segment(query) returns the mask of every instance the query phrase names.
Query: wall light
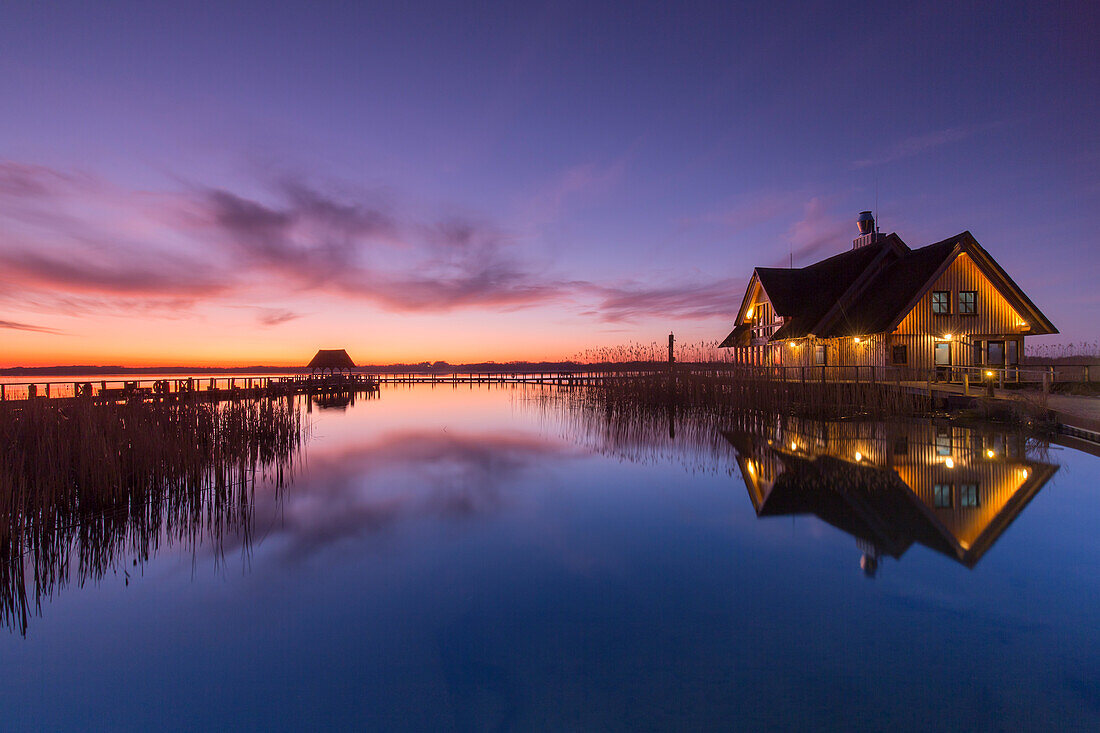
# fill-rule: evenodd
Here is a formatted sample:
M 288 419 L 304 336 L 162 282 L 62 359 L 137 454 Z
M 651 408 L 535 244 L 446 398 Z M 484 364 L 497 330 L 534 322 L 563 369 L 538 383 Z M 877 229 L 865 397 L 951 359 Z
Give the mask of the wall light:
M 790 341 L 789 340 L 788 345 L 791 348 L 795 348 L 796 346 L 796 342 L 794 341 Z
M 1026 469 L 1022 469 L 1022 477 L 1025 479 L 1027 479 L 1028 475 L 1028 470 Z
M 951 341 L 953 337 L 953 335 L 949 333 L 944 335 L 943 339 L 946 341 Z
M 751 307 L 747 310 L 746 315 L 746 319 L 747 319 L 751 318 L 754 312 L 754 309 L 755 308 Z
M 797 446 L 796 442 L 792 441 L 790 445 L 790 447 L 792 451 L 797 450 Z
M 986 370 L 985 375 L 988 377 L 992 377 L 994 376 L 994 372 L 990 370 Z
M 754 466 L 752 461 L 750 460 L 746 460 L 746 467 L 748 471 L 749 474 L 754 474 L 755 472 Z
M 953 458 L 949 457 L 945 460 L 945 466 L 950 469 L 953 469 L 955 465 Z
M 854 337 L 853 340 L 855 344 L 860 344 L 861 342 L 861 338 L 859 337 Z
M 986 456 L 991 459 L 995 457 L 995 452 L 991 449 L 987 449 L 986 452 Z
M 854 454 L 854 458 L 856 462 L 858 462 L 862 461 L 863 457 L 863 456 L 860 451 L 856 451 Z

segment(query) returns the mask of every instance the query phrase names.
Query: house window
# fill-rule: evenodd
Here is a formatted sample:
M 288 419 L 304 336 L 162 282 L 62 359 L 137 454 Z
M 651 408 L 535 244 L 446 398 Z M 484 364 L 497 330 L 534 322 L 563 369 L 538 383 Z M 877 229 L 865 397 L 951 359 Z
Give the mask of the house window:
M 952 486 L 949 484 L 935 484 L 933 490 L 934 508 L 950 508 L 952 505 Z
M 958 296 L 958 314 L 963 315 L 972 315 L 976 314 L 976 291 L 959 291 Z
M 895 345 L 892 349 L 892 364 L 907 364 L 907 345 Z
M 815 365 L 825 366 L 827 362 L 827 353 L 825 345 L 816 345 L 814 353 L 814 361 Z
M 932 296 L 932 312 L 937 315 L 950 314 L 950 291 L 933 291 Z
M 978 484 L 961 484 L 959 487 L 959 503 L 960 507 L 980 507 L 979 500 Z

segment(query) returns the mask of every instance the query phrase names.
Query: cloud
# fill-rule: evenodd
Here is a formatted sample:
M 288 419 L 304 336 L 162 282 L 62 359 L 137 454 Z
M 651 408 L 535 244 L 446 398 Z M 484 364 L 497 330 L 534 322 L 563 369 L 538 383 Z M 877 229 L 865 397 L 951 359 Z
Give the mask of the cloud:
M 600 296 L 598 307 L 589 313 L 606 322 L 621 322 L 647 317 L 661 317 L 677 319 L 695 319 L 722 316 L 729 317 L 736 309 L 743 294 L 744 281 L 735 279 L 721 279 L 704 283 L 692 282 L 674 286 L 652 287 L 641 285 L 630 285 L 615 287 L 590 285 L 589 290 Z
M 130 191 L 102 179 L 23 164 L 1 163 L 0 168 L 0 271 L 4 272 L 0 301 L 71 315 L 105 312 L 179 317 L 200 304 L 228 306 L 299 294 L 331 296 L 349 303 L 360 302 L 397 313 L 441 313 L 468 308 L 514 310 L 555 303 L 578 312 L 595 311 L 604 322 L 622 322 L 649 316 L 683 319 L 727 314 L 737 303 L 739 285 L 727 280 L 688 281 L 656 287 L 645 283 L 592 283 L 564 278 L 532 255 L 523 238 L 486 218 L 456 213 L 413 215 L 374 193 L 335 191 L 299 176 L 271 175 L 250 192 L 192 183 L 172 192 Z M 605 169 L 580 166 L 567 172 L 546 195 L 547 209 L 558 209 L 566 199 L 606 189 L 619 179 L 625 159 Z M 277 303 L 257 309 L 257 320 L 264 326 L 277 326 L 300 316 Z
M 837 254 L 850 239 L 848 235 L 854 228 L 851 219 L 842 219 L 831 213 L 822 197 L 813 197 L 804 205 L 802 217 L 788 228 L 787 235 L 795 266 L 803 266 L 820 258 L 822 254 Z M 780 266 L 789 266 L 790 260 L 785 258 L 782 262 L 775 263 Z
M 300 318 L 300 314 L 285 309 L 271 308 L 261 308 L 258 317 L 259 322 L 265 326 L 276 326 Z
M 51 334 L 62 334 L 63 332 L 55 329 L 28 324 L 4 320 L 0 320 L 0 328 L 36 332 Z
M 854 170 L 881 165 L 917 155 L 927 151 L 963 140 L 975 134 L 997 128 L 1007 123 L 1005 120 L 997 122 L 966 126 L 951 127 L 906 138 L 890 148 L 882 155 L 876 158 L 857 159 L 850 165 Z

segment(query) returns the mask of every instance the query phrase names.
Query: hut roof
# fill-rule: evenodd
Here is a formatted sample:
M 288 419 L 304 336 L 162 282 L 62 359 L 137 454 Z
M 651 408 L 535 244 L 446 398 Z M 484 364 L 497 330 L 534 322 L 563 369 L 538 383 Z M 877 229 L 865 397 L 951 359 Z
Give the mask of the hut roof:
M 311 369 L 351 369 L 356 367 L 345 349 L 320 349 L 307 366 Z

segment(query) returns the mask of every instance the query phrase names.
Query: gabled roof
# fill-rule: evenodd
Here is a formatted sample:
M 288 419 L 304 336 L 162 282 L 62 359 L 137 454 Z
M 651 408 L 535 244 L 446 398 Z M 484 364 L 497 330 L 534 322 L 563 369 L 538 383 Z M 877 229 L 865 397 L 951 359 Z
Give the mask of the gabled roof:
M 306 367 L 312 369 L 352 369 L 356 366 L 348 354 L 345 349 L 321 349 L 317 353 Z
M 968 232 L 917 249 L 911 249 L 894 233 L 872 244 L 845 252 L 804 268 L 757 268 L 754 273 L 777 314 L 788 321 L 771 336 L 771 342 L 814 335 L 821 338 L 879 333 L 893 330 L 934 282 L 959 254 L 967 253 L 992 283 L 1030 325 L 1032 334 L 1057 333 L 1056 328 Z M 737 329 L 721 345 L 745 345 L 730 342 Z

